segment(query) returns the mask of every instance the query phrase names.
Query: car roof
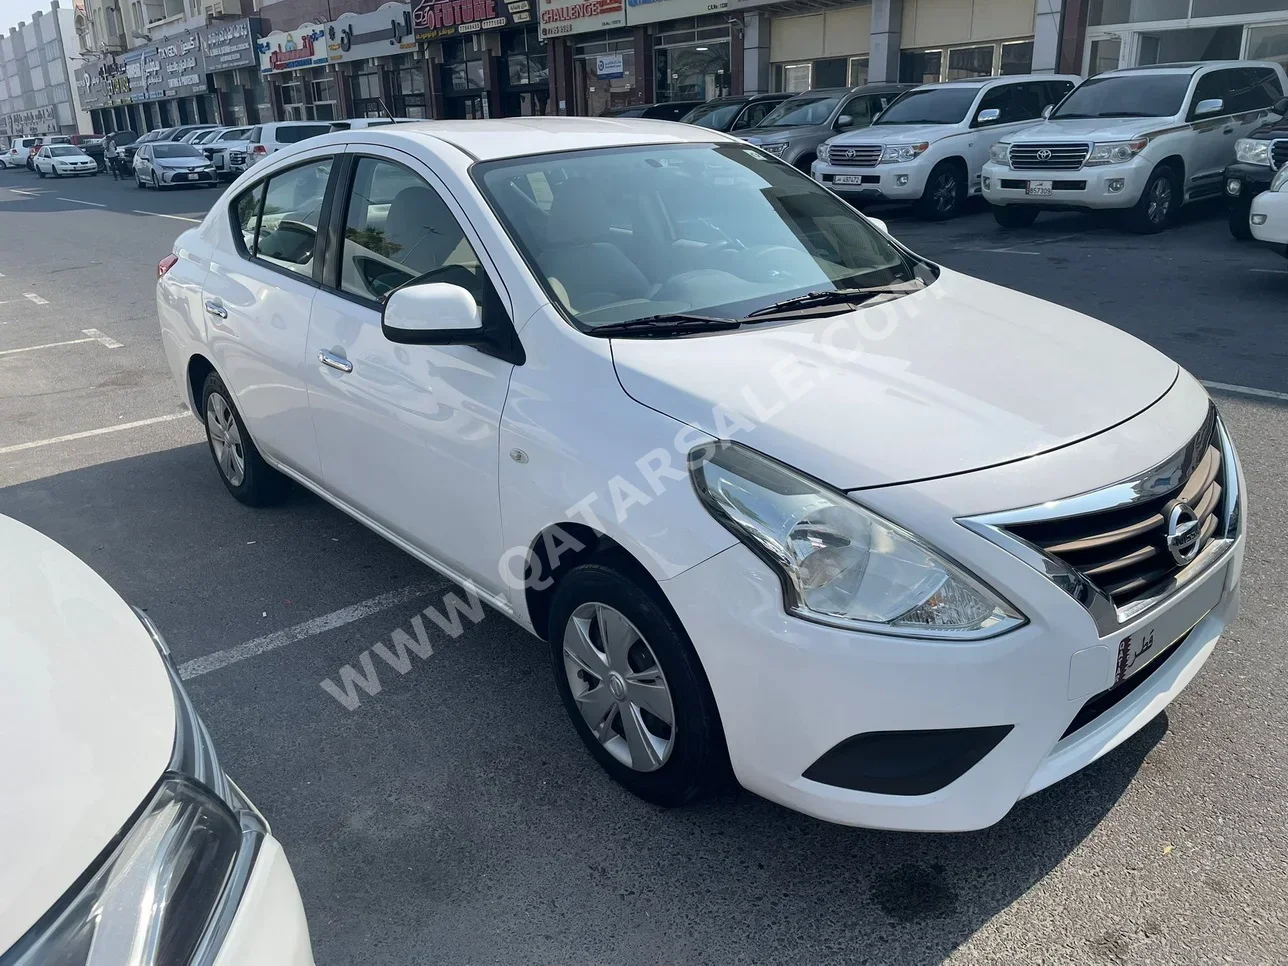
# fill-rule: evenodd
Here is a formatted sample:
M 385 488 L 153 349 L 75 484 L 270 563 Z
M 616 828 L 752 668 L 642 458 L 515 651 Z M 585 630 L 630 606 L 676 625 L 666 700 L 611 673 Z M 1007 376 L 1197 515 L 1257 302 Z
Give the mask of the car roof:
M 1120 74 L 1130 73 L 1191 74 L 1206 69 L 1217 69 L 1235 67 L 1253 67 L 1274 69 L 1277 65 L 1268 61 L 1238 60 L 1215 60 L 1196 62 L 1178 62 L 1122 68 L 1105 73 Z
M 652 144 L 734 142 L 738 140 L 704 127 L 651 119 L 602 117 L 598 118 L 549 116 L 496 119 L 419 121 L 414 123 L 390 125 L 357 131 L 339 131 L 326 136 L 331 141 L 311 140 L 309 144 L 346 143 L 352 138 L 377 139 L 391 143 L 408 141 L 429 147 L 438 142 L 449 144 L 476 160 L 488 160 L 537 154 Z
M 947 81 L 916 85 L 915 90 L 922 90 L 942 88 L 982 88 L 998 84 L 1041 81 L 1067 81 L 1076 84 L 1083 82 L 1082 76 L 1068 74 L 1044 73 L 1042 74 L 1014 74 L 984 77 L 960 78 Z

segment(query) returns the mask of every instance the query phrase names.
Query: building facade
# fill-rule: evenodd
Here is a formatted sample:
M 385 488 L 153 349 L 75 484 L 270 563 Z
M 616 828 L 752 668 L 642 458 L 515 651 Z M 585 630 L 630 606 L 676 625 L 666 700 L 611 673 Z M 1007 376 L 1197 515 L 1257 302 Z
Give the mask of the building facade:
M 31 20 L 10 28 L 7 36 L 0 37 L 0 138 L 16 135 L 71 134 L 89 130 L 89 118 L 77 101 L 73 87 L 73 73 L 80 61 L 80 48 L 76 31 L 76 13 L 71 9 L 62 9 L 57 0 L 52 0 L 49 11 L 35 11 Z

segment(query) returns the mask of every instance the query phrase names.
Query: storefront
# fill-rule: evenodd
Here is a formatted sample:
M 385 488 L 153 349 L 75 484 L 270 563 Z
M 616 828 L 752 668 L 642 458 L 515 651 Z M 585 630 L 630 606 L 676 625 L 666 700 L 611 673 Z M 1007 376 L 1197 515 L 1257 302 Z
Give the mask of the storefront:
M 332 120 L 342 115 L 336 113 L 339 99 L 338 68 L 330 64 L 327 37 L 329 25 L 308 23 L 288 31 L 274 31 L 258 41 L 256 45 L 261 75 L 268 81 L 276 120 Z
M 413 10 L 415 35 L 435 77 L 442 117 L 464 119 L 546 113 L 549 102 L 548 66 L 534 27 L 536 0 L 421 0 Z
M 0 135 L 8 137 L 37 135 L 59 133 L 61 128 L 54 104 L 0 116 Z
M 197 32 L 207 70 L 211 78 L 219 121 L 228 125 L 253 124 L 272 119 L 271 101 L 268 90 L 260 73 L 256 45 L 260 25 L 258 19 L 250 18 L 228 23 L 214 24 Z
M 131 50 L 119 55 L 107 55 L 75 72 L 82 107 L 90 112 L 95 131 L 106 132 L 127 129 L 140 133 L 162 127 L 195 123 L 214 123 L 218 121 L 214 96 L 211 92 L 201 43 L 198 32 L 186 31 L 157 44 Z
M 524 116 L 542 116 L 554 113 L 551 105 L 549 63 L 547 45 L 541 41 L 536 25 L 525 28 L 502 31 L 500 39 L 503 64 L 500 74 L 501 95 L 500 114 L 505 117 Z
M 728 14 L 717 13 L 658 24 L 653 35 L 655 86 L 655 100 L 660 101 L 683 100 L 706 100 L 732 93 L 731 48 L 732 35 Z M 638 10 L 654 13 L 664 11 L 667 6 L 699 6 L 709 10 L 713 3 L 694 3 L 687 0 L 654 0 L 654 2 L 628 10 L 628 23 L 632 24 Z
M 644 78 L 637 69 L 634 32 L 625 28 L 615 30 L 583 34 L 572 38 L 572 101 L 570 113 L 585 116 L 598 116 L 611 109 L 646 102 Z

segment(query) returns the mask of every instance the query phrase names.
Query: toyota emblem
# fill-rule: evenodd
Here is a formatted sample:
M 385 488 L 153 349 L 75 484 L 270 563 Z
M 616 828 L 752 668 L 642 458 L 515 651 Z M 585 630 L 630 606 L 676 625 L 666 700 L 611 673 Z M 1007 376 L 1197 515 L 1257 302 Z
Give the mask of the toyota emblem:
M 1193 561 L 1199 551 L 1201 529 L 1199 520 L 1194 510 L 1184 502 L 1176 501 L 1167 513 L 1166 547 L 1177 565 L 1184 566 Z
M 1036 158 L 1041 161 L 1049 161 L 1052 157 L 1052 150 L 1043 147 L 1036 152 Z

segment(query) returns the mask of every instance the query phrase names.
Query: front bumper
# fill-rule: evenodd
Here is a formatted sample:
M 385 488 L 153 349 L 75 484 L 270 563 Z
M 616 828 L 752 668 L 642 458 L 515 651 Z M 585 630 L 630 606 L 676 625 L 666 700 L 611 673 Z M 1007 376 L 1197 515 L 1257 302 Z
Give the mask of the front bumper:
M 157 169 L 161 182 L 166 185 L 201 184 L 215 183 L 216 177 L 214 170 L 193 172 L 181 172 L 162 169 Z
M 53 168 L 58 174 L 66 176 L 89 174 L 93 174 L 97 172 L 98 168 L 97 164 L 92 163 L 87 165 L 78 165 L 74 166 L 66 165 L 57 165 Z
M 1273 169 L 1268 165 L 1253 164 L 1236 162 L 1227 166 L 1223 174 L 1223 190 L 1228 200 L 1233 204 L 1247 205 L 1253 197 L 1268 189 L 1274 175 Z
M 1127 163 L 1087 166 L 1074 170 L 1013 169 L 1009 166 L 990 161 L 982 168 L 982 194 L 989 203 L 996 206 L 1021 205 L 1052 209 L 1086 209 L 1097 210 L 1130 208 L 1137 203 L 1153 170 L 1153 164 L 1138 157 Z M 1029 195 L 1027 187 L 1030 182 L 1050 182 L 1052 190 L 1050 195 Z
M 288 861 L 277 839 L 268 834 L 261 842 L 253 870 L 230 928 L 212 966 L 313 966 L 310 940 L 300 895 Z
M 1264 191 L 1252 199 L 1250 210 L 1250 227 L 1254 238 L 1288 258 L 1288 191 L 1281 190 L 1274 192 Z
M 1144 414 L 1078 445 L 997 468 L 919 484 L 868 491 L 859 497 L 875 511 L 896 520 L 934 509 L 942 523 L 922 529 L 926 538 L 979 574 L 1030 618 L 1026 626 L 988 641 L 958 643 L 892 638 L 813 624 L 785 614 L 778 577 L 751 550 L 736 545 L 662 585 L 700 655 L 717 702 L 735 775 L 748 790 L 815 817 L 850 825 L 925 831 L 973 830 L 995 824 L 1021 799 L 1085 767 L 1133 735 L 1180 693 L 1209 657 L 1220 634 L 1236 614 L 1244 537 L 1234 539 L 1217 561 L 1175 595 L 1132 621 L 1102 633 L 1087 610 L 1037 571 L 995 544 L 965 529 L 957 520 L 992 507 L 1019 506 L 1038 500 L 1095 489 L 1130 453 L 1137 471 L 1174 453 L 1178 426 L 1193 434 L 1206 414 L 1206 394 L 1190 380 Z M 804 777 L 814 764 L 857 735 L 938 731 L 954 736 L 987 730 L 1004 734 L 972 765 L 934 791 L 905 794 L 857 790 Z M 1145 670 L 1136 689 L 1070 730 L 1092 699 L 1111 689 L 1120 641 L 1155 630 L 1176 648 Z
M 908 202 L 920 199 L 924 191 L 929 165 L 915 162 L 878 164 L 872 167 L 841 165 L 815 160 L 810 171 L 814 179 L 843 196 L 874 201 Z M 850 179 L 857 179 L 857 183 L 844 183 Z

